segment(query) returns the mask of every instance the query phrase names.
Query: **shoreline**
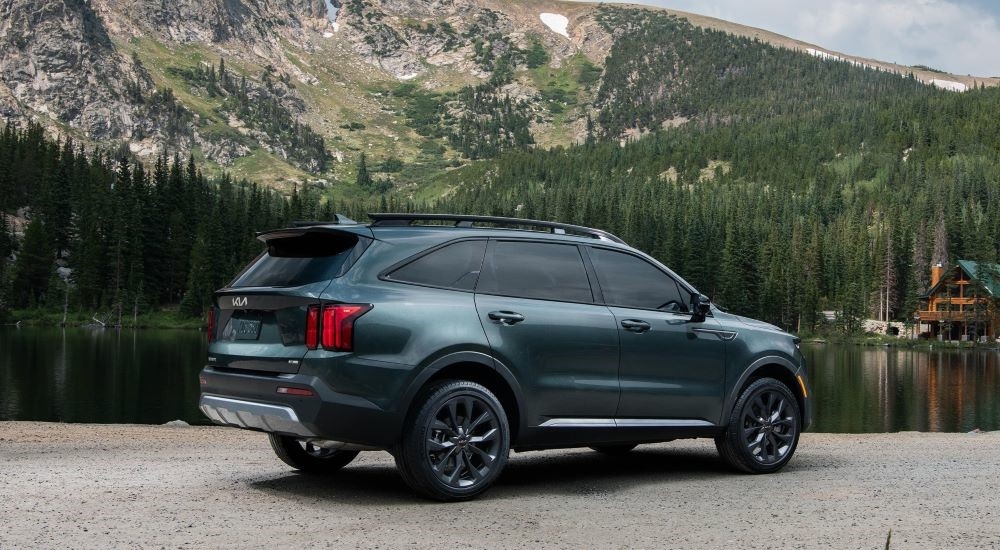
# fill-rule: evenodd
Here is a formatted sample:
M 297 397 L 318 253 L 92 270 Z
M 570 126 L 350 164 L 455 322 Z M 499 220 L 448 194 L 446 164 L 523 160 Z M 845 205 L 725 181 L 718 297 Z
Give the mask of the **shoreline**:
M 921 351 L 946 350 L 971 351 L 1000 351 L 1000 343 L 986 344 L 971 342 L 903 339 L 891 337 L 867 336 L 833 336 L 829 337 L 811 336 L 803 336 L 801 343 L 808 346 L 843 345 L 877 348 L 890 348 Z M 121 326 L 110 325 L 102 326 L 80 321 L 68 322 L 64 325 L 58 322 L 49 322 L 44 319 L 25 319 L 20 322 L 1 322 L 0 328 L 40 328 L 49 329 L 54 328 L 104 330 L 192 330 L 205 331 L 205 325 L 202 319 L 194 318 L 179 320 L 140 316 L 136 325 L 124 322 Z

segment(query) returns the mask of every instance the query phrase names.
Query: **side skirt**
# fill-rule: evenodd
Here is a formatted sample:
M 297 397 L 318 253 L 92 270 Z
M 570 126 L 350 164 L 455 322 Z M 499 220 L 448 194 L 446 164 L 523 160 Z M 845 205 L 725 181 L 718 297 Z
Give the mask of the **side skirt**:
M 714 437 L 722 432 L 724 428 L 703 420 L 687 419 L 567 418 L 551 418 L 537 426 L 525 429 L 512 447 L 517 451 L 541 450 L 545 449 L 581 447 L 608 444 L 637 443 L 653 443 L 685 438 Z

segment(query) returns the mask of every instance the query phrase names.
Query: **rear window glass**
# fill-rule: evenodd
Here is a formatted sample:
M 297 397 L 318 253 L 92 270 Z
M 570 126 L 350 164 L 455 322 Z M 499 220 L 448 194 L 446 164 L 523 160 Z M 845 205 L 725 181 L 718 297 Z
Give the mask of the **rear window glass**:
M 329 279 L 339 276 L 346 262 L 356 259 L 353 252 L 360 239 L 355 235 L 344 233 L 330 233 L 308 232 L 300 235 L 268 239 L 267 244 L 267 251 L 256 259 L 254 263 L 231 284 L 232 288 L 269 286 L 278 287 L 299 286 Z
M 414 260 L 389 274 L 388 278 L 392 280 L 460 290 L 472 290 L 475 286 L 482 264 L 486 246 L 486 240 L 464 241 L 444 246 Z
M 574 245 L 513 241 L 497 241 L 491 259 L 487 260 L 476 291 L 507 296 L 573 302 L 591 302 L 593 298 L 588 277 L 578 248 Z

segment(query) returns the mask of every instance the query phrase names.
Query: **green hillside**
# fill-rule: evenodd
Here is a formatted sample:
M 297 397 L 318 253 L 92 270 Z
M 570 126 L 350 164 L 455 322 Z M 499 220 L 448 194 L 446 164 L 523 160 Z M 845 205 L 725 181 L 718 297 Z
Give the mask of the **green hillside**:
M 686 22 L 650 12 L 608 10 L 604 22 L 626 30 L 610 52 L 598 99 L 601 140 L 590 145 L 507 154 L 494 162 L 441 177 L 460 189 L 437 205 L 438 209 L 553 219 L 606 228 L 664 261 L 731 310 L 768 320 L 789 329 L 818 329 L 818 310 L 842 310 L 846 330 L 857 330 L 857 319 L 872 315 L 886 295 L 892 319 L 908 320 L 916 308 L 918 292 L 925 289 L 931 260 L 952 261 L 960 257 L 994 261 L 1000 236 L 1000 89 L 992 88 L 957 94 L 918 84 L 914 79 L 776 49 L 751 40 L 690 27 Z M 621 147 L 614 137 L 628 127 L 651 134 Z M 690 120 L 678 128 L 655 130 L 678 116 Z

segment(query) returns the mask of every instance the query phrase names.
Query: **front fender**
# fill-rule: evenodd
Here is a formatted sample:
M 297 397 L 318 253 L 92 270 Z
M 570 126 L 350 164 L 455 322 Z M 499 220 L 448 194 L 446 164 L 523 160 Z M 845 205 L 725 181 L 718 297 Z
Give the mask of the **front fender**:
M 778 365 L 787 370 L 789 376 L 794 378 L 799 371 L 800 367 L 785 357 L 777 355 L 768 355 L 757 359 L 747 368 L 743 370 L 742 374 L 730 388 L 726 397 L 724 410 L 723 423 L 727 420 L 742 390 L 750 379 L 754 378 L 756 373 L 769 365 Z M 791 387 L 790 389 L 795 396 L 800 393 L 797 388 Z

